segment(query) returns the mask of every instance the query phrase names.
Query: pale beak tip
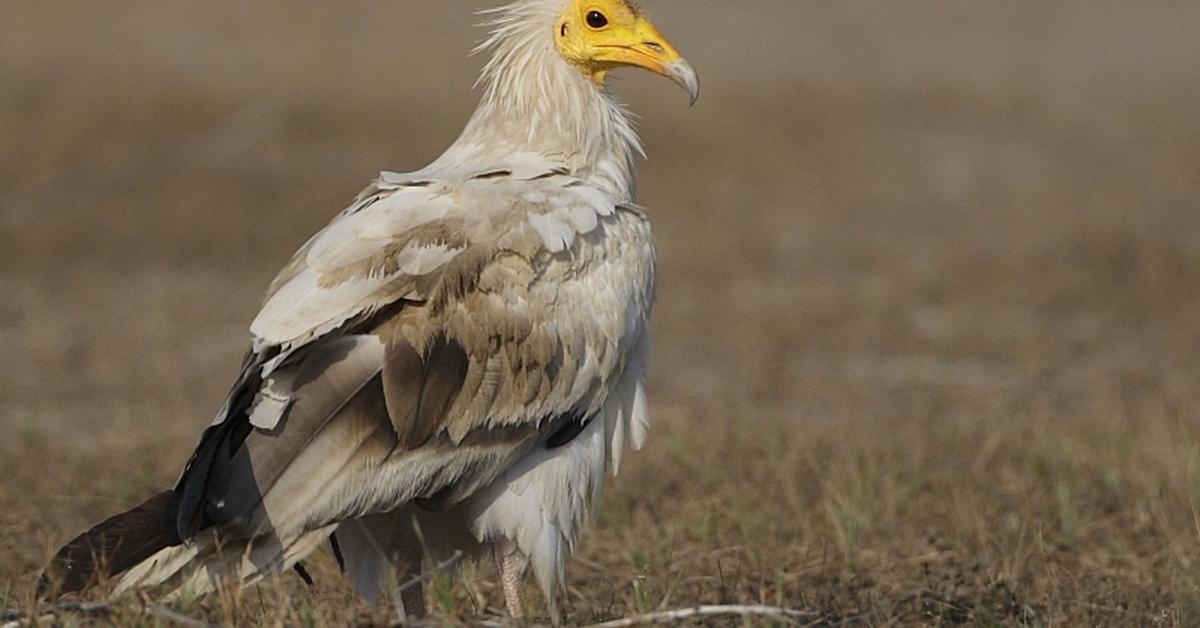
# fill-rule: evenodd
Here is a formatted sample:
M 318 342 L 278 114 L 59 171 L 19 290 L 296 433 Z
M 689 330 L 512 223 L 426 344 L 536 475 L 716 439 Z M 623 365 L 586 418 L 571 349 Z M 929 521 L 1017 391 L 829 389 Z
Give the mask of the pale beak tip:
M 697 74 L 690 64 L 685 59 L 680 59 L 667 66 L 668 74 L 670 78 L 681 86 L 688 92 L 690 100 L 689 106 L 694 106 L 699 99 L 700 91 L 699 79 Z

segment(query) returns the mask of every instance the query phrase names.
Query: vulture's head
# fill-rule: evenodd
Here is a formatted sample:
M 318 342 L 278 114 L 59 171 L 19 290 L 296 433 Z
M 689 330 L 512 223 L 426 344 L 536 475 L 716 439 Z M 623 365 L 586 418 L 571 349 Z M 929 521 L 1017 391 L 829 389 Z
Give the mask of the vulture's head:
M 626 66 L 643 68 L 671 79 L 687 90 L 693 105 L 700 94 L 697 75 L 690 65 L 658 30 L 643 10 L 628 0 L 566 0 L 564 10 L 555 25 L 555 45 L 562 58 L 577 66 L 598 84 L 602 84 L 610 70 Z

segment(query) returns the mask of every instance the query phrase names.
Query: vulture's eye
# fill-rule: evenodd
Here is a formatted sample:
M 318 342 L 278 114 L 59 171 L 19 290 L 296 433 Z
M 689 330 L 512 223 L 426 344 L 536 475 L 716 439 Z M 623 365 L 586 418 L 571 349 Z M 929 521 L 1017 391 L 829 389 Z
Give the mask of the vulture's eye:
M 589 11 L 586 17 L 586 21 L 589 26 L 594 29 L 599 29 L 607 26 L 609 22 L 605 15 L 598 11 L 592 10 L 594 11 Z

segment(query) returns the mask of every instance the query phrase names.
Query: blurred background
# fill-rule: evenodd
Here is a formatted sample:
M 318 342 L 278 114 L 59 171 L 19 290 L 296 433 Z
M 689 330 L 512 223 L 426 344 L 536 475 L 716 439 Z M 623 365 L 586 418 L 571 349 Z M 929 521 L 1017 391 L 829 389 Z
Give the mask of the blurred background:
M 843 615 L 876 607 L 884 616 L 940 617 L 917 592 L 934 589 L 975 620 L 986 606 L 1003 617 L 1077 618 L 1182 621 L 1198 606 L 1194 587 L 1197 411 L 1200 345 L 1200 3 L 1178 0 L 1017 0 L 1001 3 L 646 0 L 657 24 L 701 73 L 704 94 L 693 110 L 675 86 L 649 75 L 620 74 L 614 88 L 638 115 L 650 159 L 640 165 L 641 195 L 655 226 L 661 260 L 651 403 L 661 431 L 609 492 L 613 515 L 586 546 L 619 593 L 628 574 L 600 554 L 621 539 L 624 514 L 642 523 L 648 537 L 687 517 L 759 509 L 756 524 L 725 514 L 695 547 L 733 551 L 744 582 L 733 599 L 769 598 Z M 295 248 L 339 211 L 380 170 L 413 170 L 431 161 L 458 133 L 479 97 L 471 88 L 483 59 L 466 54 L 483 35 L 473 2 L 355 0 L 333 3 L 6 1 L 0 31 L 0 458 L 6 462 L 0 495 L 0 591 L 23 592 L 55 543 L 173 480 L 236 373 L 262 291 Z M 630 573 L 707 570 L 711 555 L 696 567 L 628 562 Z M 654 493 L 696 497 L 684 486 L 707 487 L 692 511 Z M 679 598 L 709 600 L 710 581 L 681 585 Z M 944 588 L 929 579 L 930 564 L 951 573 Z M 989 603 L 999 582 L 1013 600 Z M 738 488 L 753 480 L 763 492 L 751 498 Z M 585 583 L 592 567 L 572 567 Z

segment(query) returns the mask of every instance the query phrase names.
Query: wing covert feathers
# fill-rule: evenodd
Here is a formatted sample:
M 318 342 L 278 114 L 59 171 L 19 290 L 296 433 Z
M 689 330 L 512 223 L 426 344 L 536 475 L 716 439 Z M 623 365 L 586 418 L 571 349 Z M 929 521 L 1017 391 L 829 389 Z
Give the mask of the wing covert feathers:
M 466 354 L 456 342 L 439 338 L 422 355 L 406 342 L 389 346 L 383 370 L 383 383 L 388 412 L 402 448 L 411 450 L 425 444 L 445 423 L 464 383 L 469 364 Z
M 561 172 L 560 168 L 544 161 L 515 167 L 504 166 L 463 173 L 450 172 L 420 176 L 383 175 L 350 207 L 304 245 L 274 281 L 262 308 L 251 327 L 258 348 L 275 345 L 288 349 L 311 341 L 362 315 L 403 299 L 425 300 L 441 288 L 459 294 L 472 277 L 502 254 L 515 253 L 530 261 L 567 252 L 582 237 L 596 232 L 619 207 L 632 207 L 612 195 Z

